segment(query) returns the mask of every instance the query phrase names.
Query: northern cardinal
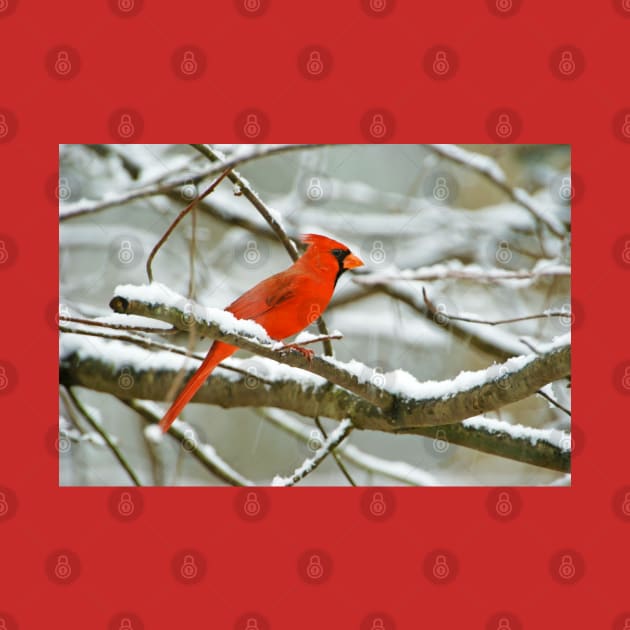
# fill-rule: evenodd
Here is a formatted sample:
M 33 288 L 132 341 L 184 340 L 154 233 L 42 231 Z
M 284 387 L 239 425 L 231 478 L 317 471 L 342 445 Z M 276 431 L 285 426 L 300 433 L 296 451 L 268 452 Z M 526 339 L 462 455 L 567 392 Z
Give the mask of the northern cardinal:
M 363 262 L 343 244 L 321 235 L 308 234 L 301 237 L 301 241 L 308 246 L 304 254 L 287 269 L 264 280 L 246 292 L 225 309 L 239 319 L 250 319 L 262 325 L 273 339 L 282 340 L 301 331 L 316 320 L 327 307 L 339 278 L 346 270 L 362 266 Z M 237 347 L 215 340 L 201 365 L 177 397 L 160 422 L 161 431 L 166 432 L 183 409 L 218 364 L 236 351 Z

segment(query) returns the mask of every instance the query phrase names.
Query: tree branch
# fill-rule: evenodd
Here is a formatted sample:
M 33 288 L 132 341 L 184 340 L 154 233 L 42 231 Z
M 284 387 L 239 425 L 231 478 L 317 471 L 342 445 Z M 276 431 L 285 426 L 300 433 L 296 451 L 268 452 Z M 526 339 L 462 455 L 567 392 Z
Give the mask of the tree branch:
M 547 383 L 566 377 L 570 374 L 570 346 L 567 342 L 556 346 L 538 356 L 532 355 L 512 358 L 501 366 L 494 366 L 485 371 L 477 372 L 472 380 L 464 373 L 457 379 L 440 383 L 422 384 L 406 373 L 394 375 L 404 381 L 405 386 L 396 393 L 369 381 L 375 370 L 357 362 L 345 364 L 326 357 L 307 358 L 300 353 L 293 352 L 280 354 L 283 346 L 260 340 L 252 336 L 250 322 L 233 319 L 235 326 L 219 323 L 218 319 L 225 320 L 227 312 L 193 306 L 191 302 L 160 285 L 152 284 L 148 290 L 162 290 L 166 300 L 160 303 L 144 298 L 145 291 L 129 285 L 118 287 L 110 305 L 116 312 L 155 318 L 186 330 L 193 323 L 200 334 L 238 347 L 285 364 L 308 371 L 352 392 L 383 410 L 382 421 L 363 428 L 404 432 L 422 426 L 435 426 L 454 423 L 469 417 L 490 411 L 530 396 Z M 188 312 L 184 312 L 177 302 L 186 304 Z
M 312 458 L 308 458 L 288 477 L 275 476 L 272 482 L 272 486 L 293 486 L 315 470 L 330 453 L 334 449 L 341 444 L 354 428 L 353 423 L 348 419 L 343 419 L 339 425 L 330 435 L 316 452 Z
M 170 426 L 168 434 L 178 441 L 186 451 L 210 472 L 230 485 L 235 486 L 254 486 L 254 483 L 237 472 L 218 455 L 212 446 L 200 442 L 191 426 L 179 421 Z M 148 422 L 157 425 L 161 418 L 161 413 L 152 405 L 140 400 L 120 398 L 121 402 L 136 412 Z
M 508 185 L 505 174 L 499 165 L 492 159 L 486 156 L 468 151 L 455 145 L 435 144 L 427 144 L 426 147 L 436 154 L 461 166 L 471 169 L 485 178 L 511 198 L 517 204 L 524 208 L 536 219 L 545 224 L 554 235 L 561 238 L 566 234 L 566 230 L 560 221 L 540 207 L 536 202 L 525 190 Z
M 272 155 L 303 149 L 318 148 L 325 145 L 303 144 L 283 145 L 268 147 L 250 154 L 239 155 L 234 158 L 223 161 L 217 166 L 205 169 L 198 173 L 186 173 L 168 180 L 134 189 L 118 195 L 113 195 L 101 200 L 81 200 L 76 203 L 60 204 L 60 221 L 62 222 L 82 215 L 95 213 L 140 199 L 158 195 L 166 195 L 180 187 L 198 183 L 206 178 L 220 173 L 226 169 L 240 166 L 248 162 Z

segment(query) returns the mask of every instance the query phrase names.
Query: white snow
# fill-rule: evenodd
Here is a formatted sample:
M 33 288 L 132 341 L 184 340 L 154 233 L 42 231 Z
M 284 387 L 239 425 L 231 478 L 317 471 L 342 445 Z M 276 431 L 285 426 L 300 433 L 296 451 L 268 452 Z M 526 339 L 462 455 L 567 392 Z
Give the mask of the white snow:
M 81 334 L 65 333 L 60 336 L 59 345 L 60 360 L 75 353 L 81 359 L 95 359 L 108 362 L 112 364 L 132 368 L 136 371 L 179 370 L 188 361 L 192 364 L 197 363 L 197 359 L 191 359 L 168 352 L 153 352 L 131 344 L 116 340 L 107 340 L 96 337 L 89 337 Z
M 501 183 L 505 183 L 506 179 L 503 169 L 499 166 L 495 160 L 487 156 L 469 151 L 453 144 L 430 144 L 426 146 L 432 147 L 438 154 L 451 159 L 456 162 L 467 165 L 476 170 L 485 173 L 494 180 Z
M 117 296 L 150 304 L 159 304 L 172 308 L 176 308 L 188 313 L 210 325 L 215 324 L 219 326 L 223 332 L 255 338 L 264 342 L 270 342 L 267 332 L 261 325 L 251 320 L 242 320 L 237 318 L 231 313 L 222 309 L 207 307 L 194 303 L 185 297 L 175 292 L 165 285 L 157 282 L 146 285 L 134 285 L 130 284 L 118 285 L 113 292 Z
M 117 313 L 113 313 L 108 315 L 94 318 L 94 321 L 115 326 L 150 328 L 156 329 L 156 331 L 167 330 L 172 329 L 172 326 L 166 322 L 150 318 L 137 315 L 129 315 Z
M 410 373 L 402 369 L 398 369 L 383 374 L 383 382 L 388 382 L 387 391 L 392 394 L 413 400 L 425 400 L 450 397 L 460 392 L 469 390 L 509 374 L 520 370 L 537 358 L 537 354 L 532 353 L 527 355 L 521 355 L 509 358 L 502 364 L 494 364 L 485 369 L 474 371 L 463 371 L 453 378 L 440 381 L 431 380 L 420 382 Z M 361 383 L 369 383 L 374 370 L 360 362 L 353 359 L 348 362 L 343 362 L 324 355 L 322 359 L 356 376 Z M 540 351 L 546 352 L 570 343 L 570 333 L 558 337 L 554 338 L 553 342 L 544 345 Z
M 571 436 L 566 432 L 556 429 L 538 429 L 529 427 L 519 424 L 511 424 L 505 421 L 487 418 L 483 416 L 477 416 L 463 421 L 462 425 L 469 428 L 483 430 L 492 433 L 504 432 L 509 434 L 513 439 L 529 440 L 531 444 L 535 446 L 538 441 L 544 441 L 565 452 L 570 452 L 571 448 Z
M 555 261 L 539 260 L 533 269 L 511 270 L 496 268 L 484 268 L 477 264 L 464 265 L 461 261 L 454 259 L 444 263 L 412 269 L 399 269 L 393 265 L 381 271 L 357 276 L 354 281 L 360 284 L 372 285 L 397 280 L 432 281 L 451 278 L 452 279 L 469 280 L 483 282 L 501 282 L 514 281 L 515 286 L 528 286 L 540 276 L 570 276 L 570 266 L 559 264 Z
M 335 452 L 342 455 L 345 460 L 361 469 L 387 477 L 403 483 L 421 486 L 432 486 L 441 485 L 435 476 L 419 468 L 401 461 L 392 461 L 367 453 L 356 446 L 347 442 L 343 442 L 335 448 Z M 264 409 L 264 417 L 283 430 L 298 437 L 306 442 L 312 438 L 311 433 L 312 429 L 287 412 L 277 409 Z
M 160 427 L 156 424 L 150 424 L 144 427 L 144 433 L 145 437 L 149 442 L 157 444 L 162 442 L 164 435 Z
M 345 418 L 328 436 L 321 446 L 311 458 L 307 458 L 294 472 L 291 476 L 283 477 L 278 475 L 274 476 L 271 486 L 284 486 L 291 485 L 305 476 L 313 470 L 316 466 L 329 452 L 332 445 L 336 445 L 343 436 L 353 426 L 351 420 Z
M 167 351 L 153 351 L 124 342 L 70 333 L 63 333 L 60 338 L 60 359 L 76 354 L 82 359 L 94 359 L 106 362 L 116 366 L 131 368 L 138 372 L 157 370 L 179 370 L 183 367 L 193 367 L 201 362 L 196 357 L 187 357 Z M 221 363 L 217 369 L 227 365 L 244 370 L 254 377 L 258 377 L 272 382 L 289 380 L 301 382 L 302 387 L 317 387 L 327 383 L 326 379 L 301 369 L 292 367 L 263 357 L 254 356 L 247 359 L 230 358 Z M 229 380 L 237 381 L 247 377 L 239 373 L 228 370 L 221 370 L 221 376 Z M 157 405 L 154 410 L 155 414 L 161 416 L 163 412 Z

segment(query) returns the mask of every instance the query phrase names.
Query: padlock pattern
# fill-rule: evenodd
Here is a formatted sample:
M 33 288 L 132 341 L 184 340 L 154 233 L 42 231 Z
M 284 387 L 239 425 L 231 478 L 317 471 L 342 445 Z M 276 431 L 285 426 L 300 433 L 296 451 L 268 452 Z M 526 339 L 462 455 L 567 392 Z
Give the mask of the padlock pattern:
M 312 46 L 302 49 L 298 55 L 298 67 L 304 79 L 311 81 L 320 81 L 330 76 L 332 69 L 332 56 L 327 48 L 320 46 L 315 47 Z
M 248 19 L 260 17 L 266 13 L 269 7 L 270 0 L 235 0 L 235 7 L 239 14 Z
M 601 136 L 607 138 L 602 143 L 608 142 L 609 136 L 613 136 L 613 127 L 615 137 L 623 142 L 623 137 L 630 138 L 630 118 L 626 115 L 617 120 L 613 124 L 612 117 L 612 113 L 627 104 L 628 99 L 624 99 L 622 90 L 624 85 L 617 85 L 615 90 L 612 90 L 611 95 L 606 97 L 607 107 L 610 113 L 601 108 L 592 113 L 592 119 L 589 120 L 601 122 Z M 528 113 L 528 104 L 515 97 L 512 98 L 509 91 L 505 91 L 502 96 L 497 93 L 494 97 L 487 97 L 487 103 L 494 102 L 490 99 L 494 98 L 497 106 L 502 105 L 504 101 L 511 105 L 519 110 L 525 119 L 527 124 L 525 130 L 528 133 L 523 133 L 516 137 L 516 141 L 528 141 L 531 136 L 529 135 L 530 131 L 536 129 L 536 123 L 534 114 Z M 404 127 L 409 128 L 409 115 L 399 103 L 394 101 L 394 98 L 388 93 L 382 95 L 382 104 L 392 108 L 396 115 L 398 126 L 401 136 L 405 135 Z M 605 15 L 606 20 L 610 20 L 611 24 L 617 19 L 616 24 L 626 25 L 626 21 L 618 21 L 627 19 L 622 15 L 621 17 L 614 12 L 630 11 L 630 4 L 625 0 L 619 0 L 619 2 L 607 2 L 605 8 L 602 2 L 602 11 L 606 11 Z M 616 251 L 614 257 L 615 263 L 612 262 L 612 257 L 608 250 L 599 255 L 601 253 L 594 254 L 593 258 L 597 259 L 604 269 L 608 264 L 612 267 L 618 263 L 623 271 L 623 265 L 627 256 L 623 253 L 627 250 L 623 246 L 618 253 Z M 605 498 L 601 503 L 604 509 L 609 511 L 611 517 L 613 513 L 618 517 L 618 512 L 622 512 L 623 508 L 624 502 L 616 502 L 614 510 L 611 507 L 611 497 L 607 496 L 611 493 L 610 487 L 602 480 L 602 487 L 601 491 Z M 511 10 L 520 3 L 509 0 L 495 0 L 492 2 L 480 3 L 476 10 L 485 10 L 487 5 L 488 9 L 493 4 L 498 12 L 507 13 Z M 471 120 L 476 121 L 481 120 L 482 125 L 486 114 L 480 114 L 475 108 L 474 102 L 471 106 L 467 104 L 463 105 L 461 115 L 466 116 L 470 115 Z M 17 110 L 18 103 L 12 101 L 13 104 L 9 103 L 7 105 L 12 107 L 16 107 L 16 111 L 20 114 L 19 121 L 20 123 L 19 138 L 23 137 L 22 134 L 30 123 L 29 119 L 32 120 L 32 116 L 29 116 L 22 112 Z M 601 380 L 605 387 L 610 386 L 612 363 L 610 367 L 607 365 L 600 368 L 606 377 Z M 624 387 L 624 378 L 627 372 L 624 367 L 615 378 L 615 387 L 620 388 Z M 401 5 L 399 1 L 397 9 L 392 16 L 390 13 L 391 22 L 382 22 L 383 27 L 391 26 L 401 13 Z M 507 25 L 516 24 L 518 20 L 507 21 L 509 20 L 502 21 L 498 19 L 492 22 L 494 28 L 501 28 Z M 273 106 L 269 105 L 269 114 L 273 121 L 282 116 L 280 110 L 276 111 Z M 4 0 L 0 5 L 0 9 L 3 13 L 1 18 L 5 20 L 7 16 L 5 12 L 4 6 L 11 7 L 15 4 L 8 0 Z M 586 86 L 586 80 L 590 78 L 595 72 L 595 67 L 593 63 L 590 63 L 587 74 L 586 72 L 583 78 Z M 554 95 L 554 102 L 567 104 L 567 101 L 562 99 L 566 98 L 561 92 Z M 466 58 L 467 72 L 475 61 L 472 51 L 469 58 Z M 594 316 L 587 312 L 588 318 L 587 317 L 588 326 L 596 327 Z M 599 187 L 588 181 L 589 187 L 587 190 L 588 193 L 594 193 Z M 383 64 L 386 65 L 387 61 L 387 52 L 386 47 L 384 45 L 382 55 Z M 22 262 L 24 252 L 28 250 L 25 243 L 19 243 L 22 246 L 21 251 L 20 263 Z M 616 175 L 611 175 L 611 179 L 606 183 L 611 186 L 614 185 Z M 614 222 L 610 221 L 612 234 L 611 239 L 615 238 L 615 233 Z M 136 106 L 141 107 L 145 107 L 139 99 L 138 100 L 132 99 Z M 17 3 L 19 11 L 24 11 L 24 2 Z M 610 57 L 612 62 L 614 62 L 614 48 L 611 44 L 611 53 Z M 43 46 L 53 45 L 56 42 L 52 41 L 48 42 L 42 41 Z M 335 51 L 335 59 L 339 61 L 341 54 L 340 52 Z M 79 79 L 83 80 L 87 66 L 86 64 Z M 611 549 L 611 565 L 614 565 L 615 561 Z M 549 74 L 548 70 L 546 67 L 539 71 Z M 525 2 L 526 9 L 530 11 L 532 7 Z M 242 106 L 246 106 L 251 103 L 248 101 L 244 101 Z M 121 68 L 121 72 L 128 72 L 130 69 Z M 156 117 L 151 116 L 152 123 L 155 124 Z M 2 137 L 2 126 L 0 123 L 0 140 Z M 56 18 L 51 11 L 51 21 Z M 8 128 L 12 128 L 10 119 L 8 121 Z M 116 4 L 120 5 L 125 0 L 119 0 Z M 606 33 L 607 37 L 612 32 L 607 29 Z M 416 70 L 418 70 L 419 64 L 416 58 Z M 43 65 L 40 59 L 40 70 L 43 70 Z M 6 22 L 13 29 L 13 23 Z M 592 438 L 589 444 L 594 444 L 594 438 Z M 528 84 L 524 77 L 523 85 Z M 60 99 L 68 98 L 61 94 Z M 294 62 L 291 69 L 295 72 Z M 380 6 L 376 6 L 372 9 L 380 9 Z M 615 269 L 616 273 L 620 273 L 620 269 Z M 585 170 L 583 175 L 587 176 L 587 170 Z M 421 55 L 421 51 L 417 55 L 418 59 Z M 607 149 L 604 149 L 602 153 L 607 153 Z M 11 92 L 5 91 L 5 96 Z M 588 444 L 585 453 L 588 454 Z M 21 381 L 23 384 L 25 381 L 23 377 Z M 579 103 L 576 108 L 579 112 Z M 101 126 L 104 126 L 104 122 L 101 121 Z M 36 436 L 33 437 L 35 442 L 37 440 Z M 148 105 L 146 110 L 148 118 Z M 455 34 L 452 41 L 456 40 Z M 619 142 L 619 147 L 624 148 Z M 126 8 L 126 6 L 120 6 L 120 8 Z M 337 67 L 342 66 L 338 62 Z M 304 115 L 305 117 L 308 115 L 305 111 Z M 356 120 L 360 116 L 356 114 Z M 515 140 L 511 136 L 510 141 Z M 626 278 L 622 274 L 621 279 Z M 528 509 L 534 509 L 527 505 Z M 611 535 L 611 538 L 615 539 L 614 535 Z M 534 74 L 534 70 L 532 70 L 532 77 Z M 549 123 L 551 126 L 552 122 L 550 119 Z M 588 52 L 585 45 L 585 52 Z M 510 118 L 513 125 L 513 118 Z M 137 28 L 141 28 L 140 23 Z M 130 67 L 135 64 L 130 63 Z M 509 67 L 509 62 L 505 65 Z M 521 71 L 526 72 L 526 68 Z M 408 92 L 412 89 L 408 87 Z M 411 98 L 408 93 L 407 98 Z M 559 503 L 563 500 L 559 498 Z M 505 570 L 509 573 L 509 568 Z M 234 16 L 238 17 L 236 12 Z M 79 39 L 76 44 L 79 45 Z M 618 358 L 620 362 L 622 357 Z M 97 120 L 94 125 L 98 124 Z M 356 9 L 358 10 L 358 2 Z M 39 55 L 43 58 L 43 54 Z M 74 63 L 72 67 L 74 71 Z M 521 72 L 520 68 L 517 72 Z M 550 118 L 554 115 L 550 114 Z M 584 116 L 581 120 L 585 120 Z M 15 187 L 19 187 L 17 183 Z M 618 523 L 614 524 L 618 527 Z M 504 529 L 500 531 L 508 531 Z M 322 38 L 325 36 L 322 33 Z M 104 84 L 104 89 L 107 89 Z M 601 117 L 598 121 L 598 116 Z M 12 144 L 11 149 L 14 149 Z M 583 214 L 588 214 L 588 211 Z M 134 69 L 137 71 L 137 67 Z M 483 70 L 487 71 L 487 68 Z M 87 60 L 84 56 L 86 62 Z
M 320 549 L 311 549 L 302 553 L 297 562 L 298 573 L 302 580 L 308 584 L 321 584 L 330 580 L 332 573 L 332 560 L 330 555 L 327 551 Z
M 550 56 L 550 65 L 553 75 L 558 79 L 565 81 L 574 80 L 581 76 L 585 68 L 584 56 L 579 48 L 572 46 L 564 46 L 553 51 Z
M 245 248 L 243 254 L 243 258 L 247 264 L 251 265 L 255 265 L 259 263 L 261 259 L 261 255 L 258 244 L 257 240 L 247 240 Z
M 178 47 L 171 53 L 171 66 L 176 77 L 185 81 L 194 81 L 202 78 L 205 74 L 207 67 L 207 56 L 205 50 L 200 46 L 191 43 L 190 44 Z
M 387 254 L 382 240 L 373 240 L 371 248 L 369 252 L 369 258 L 372 263 L 376 265 L 384 264 L 387 259 Z
M 144 7 L 144 0 L 108 0 L 109 6 L 112 12 L 118 17 L 127 20 L 141 14 Z

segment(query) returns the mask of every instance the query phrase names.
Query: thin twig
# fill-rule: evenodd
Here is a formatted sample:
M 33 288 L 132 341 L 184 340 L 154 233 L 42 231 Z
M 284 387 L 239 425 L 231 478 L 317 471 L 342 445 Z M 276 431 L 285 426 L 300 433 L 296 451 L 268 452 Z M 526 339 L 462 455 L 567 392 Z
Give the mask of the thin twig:
M 377 474 L 408 485 L 427 486 L 440 485 L 434 476 L 412 465 L 399 461 L 390 461 L 363 451 L 353 444 L 341 444 L 335 448 L 335 452 L 339 454 L 347 461 L 356 467 L 371 474 Z M 304 442 L 309 442 L 312 438 L 309 427 L 287 412 L 274 408 L 261 408 L 258 413 L 274 426 Z
M 277 221 L 267 206 L 244 179 L 235 171 L 231 171 L 227 176 L 233 184 L 238 187 L 245 198 L 255 207 L 271 228 L 285 248 L 291 258 L 295 262 L 299 257 L 299 253 L 295 244 L 289 237 L 283 226 Z M 220 156 L 210 147 L 204 144 L 194 144 L 190 145 L 213 162 L 222 161 Z M 322 317 L 318 317 L 317 323 L 320 334 L 325 337 L 329 335 L 326 324 Z M 329 339 L 323 340 L 324 353 L 329 356 L 333 355 L 332 345 Z
M 101 322 L 87 319 L 60 315 L 58 318 L 60 322 L 63 321 L 80 324 L 118 330 L 123 330 L 133 332 L 139 332 L 163 334 L 175 334 L 181 332 L 180 330 L 174 327 L 167 328 L 131 326 L 120 324 Z M 66 329 L 65 332 L 75 332 L 74 330 Z
M 546 393 L 541 389 L 536 392 L 550 403 L 558 408 L 571 417 L 571 411 L 556 400 Z
M 134 484 L 137 486 L 141 486 L 139 479 L 120 450 L 112 440 L 109 435 L 95 418 L 93 418 L 75 394 L 73 388 L 69 386 L 68 393 L 73 403 L 93 429 L 99 434 Z
M 190 267 L 189 276 L 188 297 L 195 299 L 195 260 L 196 238 L 197 212 L 197 205 L 195 205 L 192 210 L 191 215 L 191 238 L 189 252 L 189 263 Z
M 472 323 L 484 324 L 492 326 L 542 318 L 557 317 L 571 318 L 571 313 L 565 310 L 555 311 L 550 311 L 543 313 L 504 319 L 498 320 L 490 320 L 468 317 L 451 315 L 442 310 L 438 310 L 428 297 L 424 286 L 422 292 L 426 306 L 434 316 L 452 320 L 462 321 Z
M 154 184 L 141 187 L 116 196 L 94 201 L 82 201 L 75 204 L 60 204 L 60 222 L 70 219 L 121 205 L 140 199 L 153 196 L 169 194 L 176 189 L 186 185 L 197 184 L 206 178 L 217 174 L 228 168 L 234 168 L 243 164 L 269 156 L 303 149 L 318 148 L 325 145 L 303 144 L 281 145 L 264 149 L 252 154 L 241 155 L 224 161 L 220 165 L 194 174 L 186 173 L 169 181 L 164 182 L 164 175 Z
M 337 452 L 337 448 L 332 448 L 331 453 L 340 471 L 351 485 L 356 487 L 356 484 L 343 463 Z M 324 440 L 328 439 L 328 436 L 318 416 L 317 415 L 314 419 L 316 425 L 324 438 Z
M 161 247 L 182 219 L 204 198 L 213 192 L 222 180 L 229 175 L 229 169 L 226 169 L 206 190 L 194 199 L 181 211 L 165 232 L 151 251 L 147 260 L 146 267 L 147 274 L 150 282 L 154 281 L 151 267 L 153 259 Z
M 214 450 L 207 449 L 207 445 L 201 444 L 194 438 L 194 431 L 191 436 L 192 428 L 180 430 L 181 423 L 176 423 L 169 428 L 168 433 L 182 445 L 182 449 L 187 452 L 213 474 L 230 485 L 237 486 L 252 486 L 256 484 L 234 471 Z M 160 416 L 152 411 L 149 405 L 144 402 L 133 399 L 128 400 L 120 398 L 121 402 L 136 412 L 148 422 L 154 424 L 159 424 Z
M 344 441 L 354 428 L 353 423 L 347 419 L 342 421 L 332 434 L 324 442 L 321 448 L 315 453 L 313 457 L 305 460 L 301 466 L 295 470 L 293 474 L 288 477 L 275 477 L 271 484 L 275 486 L 293 486 L 307 476 L 317 468 L 331 452 L 333 449 Z

